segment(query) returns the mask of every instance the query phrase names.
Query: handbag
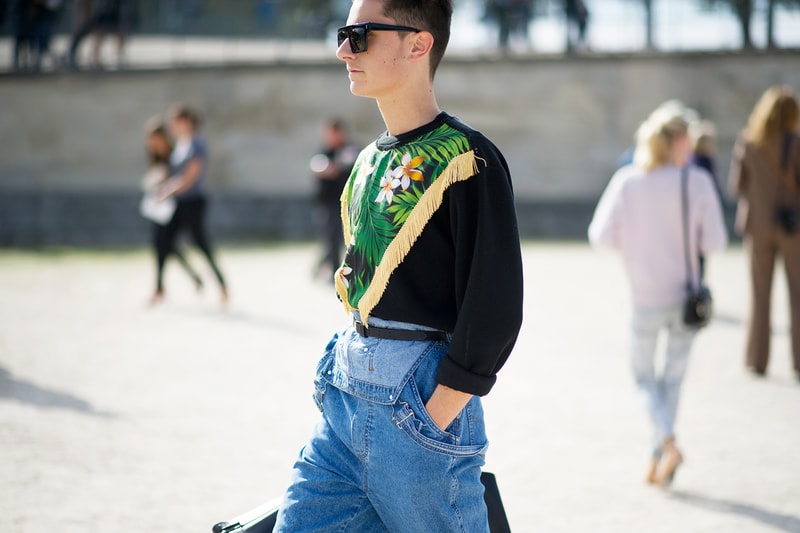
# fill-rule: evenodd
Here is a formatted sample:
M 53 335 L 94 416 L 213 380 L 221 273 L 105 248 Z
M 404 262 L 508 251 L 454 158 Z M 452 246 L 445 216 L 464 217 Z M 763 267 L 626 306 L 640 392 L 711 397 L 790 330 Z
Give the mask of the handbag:
M 683 304 L 682 314 L 683 324 L 692 329 L 701 329 L 709 323 L 713 312 L 713 300 L 710 290 L 703 282 L 703 271 L 700 272 L 699 285 L 695 287 L 692 274 L 689 245 L 688 194 L 688 165 L 682 169 L 681 182 L 681 194 L 684 253 L 686 268 L 686 293 Z
M 173 196 L 165 199 L 158 199 L 156 193 L 153 191 L 145 194 L 140 202 L 139 209 L 141 215 L 145 218 L 160 225 L 166 225 L 172 218 L 177 207 L 177 203 Z
M 788 204 L 790 205 L 780 205 L 775 210 L 775 220 L 787 235 L 792 235 L 796 233 L 800 227 L 800 206 Z M 784 176 L 792 192 L 797 192 L 800 188 L 800 174 L 794 176 L 794 181 L 790 174 L 789 161 L 795 145 L 796 136 L 790 133 L 785 136 L 782 148 L 780 166 L 780 171 Z
M 781 206 L 775 209 L 775 219 L 786 234 L 791 235 L 795 234 L 800 226 L 800 208 L 789 206 Z

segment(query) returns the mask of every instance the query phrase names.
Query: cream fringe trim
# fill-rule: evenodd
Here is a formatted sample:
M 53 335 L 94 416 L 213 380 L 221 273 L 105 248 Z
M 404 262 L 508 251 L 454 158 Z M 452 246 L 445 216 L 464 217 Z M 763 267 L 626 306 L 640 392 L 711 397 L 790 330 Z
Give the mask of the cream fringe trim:
M 351 235 L 350 222 L 348 212 L 349 204 L 347 200 L 347 196 L 350 188 L 350 182 L 345 186 L 340 199 L 342 227 L 343 227 L 344 247 L 346 251 L 350 245 Z M 349 314 L 356 309 L 350 306 L 348 299 L 348 289 L 345 283 L 345 279 L 341 272 L 343 267 L 339 267 L 334 274 L 334 283 L 335 289 L 344 307 L 346 313 Z
M 369 287 L 360 300 L 358 307 L 362 322 L 366 325 L 371 312 L 378 303 L 386 289 L 391 275 L 404 259 L 433 215 L 441 205 L 445 191 L 454 183 L 467 180 L 478 172 L 477 159 L 475 153 L 471 150 L 453 158 L 441 174 L 426 191 L 412 211 L 398 233 L 387 248 L 374 274 Z M 346 294 L 343 277 L 336 275 L 337 292 L 340 282 Z M 344 297 L 345 307 L 348 312 L 353 310 Z M 346 229 L 345 234 L 349 233 Z
M 340 214 L 342 222 L 345 251 L 349 246 L 351 238 L 350 221 L 348 213 L 349 204 L 347 200 L 347 196 L 351 187 L 351 183 L 347 183 L 340 197 Z

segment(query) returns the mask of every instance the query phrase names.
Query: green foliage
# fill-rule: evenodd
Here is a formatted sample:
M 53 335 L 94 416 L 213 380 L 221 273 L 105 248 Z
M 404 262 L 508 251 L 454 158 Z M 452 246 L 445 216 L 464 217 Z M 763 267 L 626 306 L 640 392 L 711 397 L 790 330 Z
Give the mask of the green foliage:
M 393 215 L 392 221 L 394 225 L 399 226 L 405 222 L 415 206 L 424 194 L 423 188 L 413 181 L 408 189 L 395 195 L 392 204 L 387 208 L 387 212 Z
M 468 150 L 468 144 L 466 138 L 460 135 L 454 136 L 449 128 L 439 128 L 413 142 L 406 146 L 412 158 L 419 156 L 425 157 L 425 164 L 447 164 L 455 156 Z
M 374 265 L 378 263 L 380 257 L 393 238 L 396 232 L 396 227 L 391 218 L 384 216 L 384 203 L 375 201 L 379 191 L 380 187 L 369 187 L 367 201 L 362 203 L 362 208 L 359 213 L 358 225 L 359 231 L 356 240 L 356 252 L 365 257 L 371 258 Z M 376 179 L 373 183 L 377 183 Z

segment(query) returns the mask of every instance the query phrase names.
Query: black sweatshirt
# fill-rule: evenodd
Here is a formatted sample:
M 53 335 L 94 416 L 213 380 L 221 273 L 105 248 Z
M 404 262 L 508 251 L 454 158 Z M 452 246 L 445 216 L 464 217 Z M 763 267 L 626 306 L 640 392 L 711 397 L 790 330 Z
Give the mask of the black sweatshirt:
M 507 164 L 501 153 L 486 137 L 445 113 L 441 113 L 433 122 L 407 133 L 394 137 L 385 133 L 374 143 L 378 151 L 396 150 L 446 124 L 462 133 L 475 156 L 478 172 L 467 179 L 455 182 L 445 190 L 442 201 L 402 261 L 392 272 L 385 290 L 372 311 L 371 316 L 423 325 L 453 333 L 449 353 L 438 369 L 437 382 L 454 389 L 477 395 L 486 395 L 495 383 L 497 373 L 507 359 L 516 341 L 521 324 L 523 289 L 521 253 L 510 175 Z

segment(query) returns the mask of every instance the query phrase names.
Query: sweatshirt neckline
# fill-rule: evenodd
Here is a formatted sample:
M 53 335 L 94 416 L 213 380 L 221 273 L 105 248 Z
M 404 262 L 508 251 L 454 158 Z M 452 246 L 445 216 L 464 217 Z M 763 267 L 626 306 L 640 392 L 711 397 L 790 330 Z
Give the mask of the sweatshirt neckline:
M 447 113 L 442 111 L 430 122 L 407 132 L 402 133 L 395 136 L 390 135 L 386 130 L 376 141 L 376 147 L 381 150 L 387 150 L 401 146 L 441 126 L 449 117 Z

